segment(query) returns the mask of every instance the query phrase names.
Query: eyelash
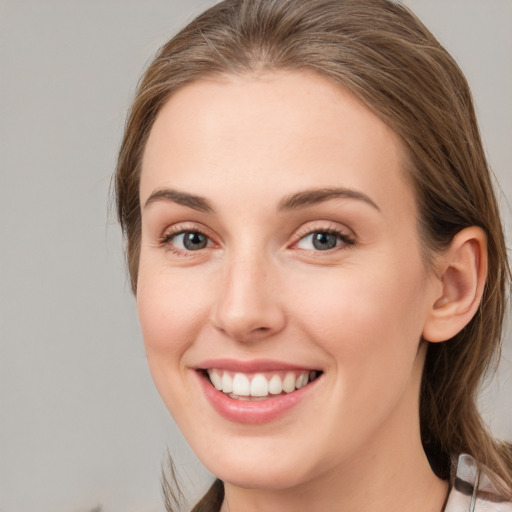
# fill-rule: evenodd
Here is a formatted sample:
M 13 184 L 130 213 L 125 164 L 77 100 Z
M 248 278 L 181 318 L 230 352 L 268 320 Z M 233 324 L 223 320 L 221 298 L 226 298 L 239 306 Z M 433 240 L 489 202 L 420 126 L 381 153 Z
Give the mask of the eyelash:
M 158 241 L 159 245 L 166 248 L 173 253 L 179 256 L 192 256 L 193 254 L 211 246 L 212 240 L 204 231 L 194 226 L 185 226 L 179 225 L 162 235 Z M 352 246 L 356 243 L 356 239 L 352 236 L 341 230 L 336 228 L 316 227 L 318 228 L 307 228 L 296 233 L 295 239 L 291 246 L 292 248 L 308 237 L 315 234 L 325 234 L 335 236 L 340 243 L 334 247 L 326 250 L 312 249 L 304 249 L 312 252 L 319 253 L 323 252 L 327 253 Z M 188 233 L 197 234 L 206 237 L 208 245 L 195 251 L 178 249 L 172 242 L 177 236 L 182 235 Z

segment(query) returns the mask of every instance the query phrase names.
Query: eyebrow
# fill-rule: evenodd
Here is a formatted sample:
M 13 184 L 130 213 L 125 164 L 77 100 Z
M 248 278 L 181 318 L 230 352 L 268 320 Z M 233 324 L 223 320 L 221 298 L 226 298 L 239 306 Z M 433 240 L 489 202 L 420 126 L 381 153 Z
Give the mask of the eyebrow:
M 166 189 L 158 189 L 151 193 L 151 194 L 144 204 L 144 208 L 145 208 L 154 203 L 161 201 L 171 202 L 188 207 L 195 210 L 206 213 L 213 213 L 214 209 L 209 201 L 204 197 L 180 191 L 164 188 Z
M 277 209 L 279 212 L 303 208 L 315 205 L 329 200 L 338 198 L 353 199 L 361 201 L 371 206 L 378 211 L 381 211 L 377 204 L 369 197 L 364 193 L 352 189 L 342 188 L 321 188 L 319 189 L 310 189 L 298 192 L 285 197 L 280 201 Z M 171 189 L 166 188 L 164 189 L 158 189 L 151 193 L 144 205 L 145 208 L 154 203 L 161 201 L 166 201 L 176 203 L 204 213 L 214 213 L 214 209 L 210 202 L 205 198 L 201 196 Z
M 321 203 L 328 200 L 338 198 L 353 199 L 361 201 L 369 205 L 380 212 L 379 206 L 369 197 L 365 194 L 356 190 L 344 188 L 322 188 L 318 189 L 311 189 L 292 194 L 282 199 L 278 206 L 278 211 L 284 211 L 307 207 Z

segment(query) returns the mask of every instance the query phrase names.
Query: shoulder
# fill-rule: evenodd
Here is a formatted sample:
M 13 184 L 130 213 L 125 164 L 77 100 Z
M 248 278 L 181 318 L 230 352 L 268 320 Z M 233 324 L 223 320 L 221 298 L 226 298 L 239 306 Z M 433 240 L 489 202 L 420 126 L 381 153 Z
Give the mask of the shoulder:
M 493 482 L 492 474 L 490 470 L 480 464 L 470 455 L 463 454 L 459 456 L 454 468 L 451 480 L 451 489 L 444 512 L 512 512 L 512 502 L 509 497 L 504 496 L 497 488 Z

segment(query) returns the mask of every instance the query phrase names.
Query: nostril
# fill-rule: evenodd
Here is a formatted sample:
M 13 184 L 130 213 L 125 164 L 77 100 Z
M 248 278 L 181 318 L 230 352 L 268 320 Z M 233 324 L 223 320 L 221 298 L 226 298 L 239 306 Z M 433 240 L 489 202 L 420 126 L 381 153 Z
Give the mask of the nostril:
M 251 303 L 239 297 L 230 298 L 224 297 L 224 299 L 213 306 L 211 317 L 211 321 L 213 325 L 217 330 L 230 337 L 242 342 L 259 341 L 265 338 L 281 331 L 286 324 L 286 316 L 278 303 L 269 303 L 268 301 L 264 303 Z

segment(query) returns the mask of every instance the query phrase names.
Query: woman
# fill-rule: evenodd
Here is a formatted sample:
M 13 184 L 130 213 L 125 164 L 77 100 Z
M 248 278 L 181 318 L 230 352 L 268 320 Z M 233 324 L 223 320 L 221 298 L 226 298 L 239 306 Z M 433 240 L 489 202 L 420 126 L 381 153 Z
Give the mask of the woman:
M 428 512 L 479 510 L 511 510 L 512 459 L 509 447 L 490 437 L 474 403 L 479 382 L 499 346 L 509 272 L 502 230 L 467 83 L 454 61 L 421 23 L 404 6 L 385 0 L 226 0 L 206 11 L 163 47 L 142 78 L 129 118 L 119 157 L 116 184 L 119 217 L 127 240 L 127 258 L 151 371 L 162 398 L 197 455 L 218 479 L 194 511 L 411 510 Z M 463 454 L 450 481 L 450 458 Z

